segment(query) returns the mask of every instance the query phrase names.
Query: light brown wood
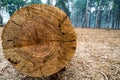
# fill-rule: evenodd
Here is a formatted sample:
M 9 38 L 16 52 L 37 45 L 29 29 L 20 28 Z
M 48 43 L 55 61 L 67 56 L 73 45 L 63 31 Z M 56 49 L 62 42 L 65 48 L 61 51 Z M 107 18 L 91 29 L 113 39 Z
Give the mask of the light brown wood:
M 55 7 L 46 5 L 44 4 L 35 4 L 33 5 L 27 6 L 20 9 L 14 13 L 6 25 L 4 29 L 2 34 L 2 38 L 3 42 L 2 41 L 3 51 L 5 56 L 19 72 L 25 74 L 29 76 L 36 77 L 44 77 L 49 76 L 59 71 L 66 66 L 66 65 L 71 59 L 75 51 L 76 47 L 76 34 L 69 19 L 65 13 L 61 10 Z

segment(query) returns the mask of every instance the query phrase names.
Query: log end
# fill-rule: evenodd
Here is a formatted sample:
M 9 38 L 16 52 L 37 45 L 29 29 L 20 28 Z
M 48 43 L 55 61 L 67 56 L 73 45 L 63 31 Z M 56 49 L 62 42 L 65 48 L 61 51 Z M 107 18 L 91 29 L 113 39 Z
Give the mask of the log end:
M 2 40 L 3 40 L 2 44 L 3 48 L 3 52 L 7 60 L 21 73 L 25 74 L 29 76 L 36 77 L 44 77 L 49 76 L 59 71 L 66 66 L 66 64 L 70 61 L 72 57 L 75 52 L 76 46 L 76 34 L 74 29 L 69 19 L 65 13 L 61 10 L 55 7 L 42 4 L 34 4 L 36 5 L 32 5 L 24 7 L 15 12 L 10 19 L 7 24 L 6 24 L 2 34 Z

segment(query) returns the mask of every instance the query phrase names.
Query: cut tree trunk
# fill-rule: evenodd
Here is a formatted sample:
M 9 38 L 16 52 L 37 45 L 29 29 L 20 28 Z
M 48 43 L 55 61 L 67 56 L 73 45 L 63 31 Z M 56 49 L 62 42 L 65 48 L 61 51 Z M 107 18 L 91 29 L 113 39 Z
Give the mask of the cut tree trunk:
M 65 13 L 61 10 L 55 7 L 46 5 L 44 4 L 36 4 L 28 6 L 27 6 L 20 9 L 14 13 L 6 25 L 3 31 L 2 36 L 2 40 L 3 40 L 2 44 L 3 48 L 3 52 L 7 60 L 11 62 L 14 67 L 21 73 L 25 74 L 32 77 L 44 77 L 49 76 L 55 73 L 56 73 L 65 67 L 66 65 L 71 59 L 75 51 L 76 47 L 76 34 L 69 19 Z

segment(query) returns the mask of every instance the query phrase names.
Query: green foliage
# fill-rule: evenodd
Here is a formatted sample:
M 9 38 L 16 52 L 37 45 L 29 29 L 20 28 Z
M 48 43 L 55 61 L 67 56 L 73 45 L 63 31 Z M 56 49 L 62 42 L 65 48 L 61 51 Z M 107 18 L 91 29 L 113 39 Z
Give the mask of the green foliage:
M 120 16 L 119 12 L 120 14 L 120 0 L 114 0 L 114 2 L 112 6 L 112 10 L 114 11 L 113 15 L 114 13 L 114 16 Z
M 0 0 L 0 7 L 5 6 L 6 5 L 6 1 L 4 0 Z
M 86 6 L 84 5 L 86 5 L 86 1 L 84 0 L 76 0 L 75 5 L 74 3 L 75 9 L 77 9 L 76 13 L 77 12 L 78 14 L 78 11 L 83 11 L 81 12 L 85 13 Z
M 51 4 L 50 0 L 47 0 L 47 4 L 50 5 L 51 5 Z
M 18 9 L 24 6 L 25 5 L 25 1 L 23 0 L 5 0 L 5 2 L 7 9 L 8 13 L 11 15 Z
M 96 5 L 99 5 L 100 0 L 99 0 L 94 1 L 98 4 Z
M 26 3 L 25 0 L 1 0 L 1 3 L 0 4 L 2 4 L 2 6 L 5 6 L 7 10 L 10 15 L 10 16 L 18 9 L 26 5 L 27 4 L 38 4 L 42 3 L 41 0 L 31 0 L 31 2 Z
M 119 6 L 115 3 L 113 3 L 112 8 L 113 9 L 117 9 Z
M 68 0 L 58 0 L 55 5 L 56 6 L 60 8 L 61 9 L 66 12 L 66 13 L 70 18 L 70 12 L 68 7 L 67 9 L 66 2 L 67 4 Z
M 32 1 L 27 4 L 41 4 L 42 3 L 41 0 L 30 0 Z

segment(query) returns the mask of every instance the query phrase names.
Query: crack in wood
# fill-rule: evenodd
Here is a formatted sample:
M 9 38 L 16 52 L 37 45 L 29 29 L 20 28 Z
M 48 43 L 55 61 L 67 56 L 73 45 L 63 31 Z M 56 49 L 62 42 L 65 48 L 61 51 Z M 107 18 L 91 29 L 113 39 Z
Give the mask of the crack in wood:
M 4 40 L 2 41 L 3 43 L 8 41 L 9 42 L 10 40 L 10 42 L 15 40 L 13 39 L 7 39 L 9 40 Z
M 65 35 L 64 31 L 63 33 L 62 31 L 62 35 Z
M 16 65 L 22 61 L 13 61 L 12 59 L 8 58 L 8 61 L 12 62 L 11 63 Z
M 22 71 L 25 66 L 26 68 L 27 62 L 28 61 L 29 61 L 34 65 L 30 60 L 26 57 L 27 58 L 25 64 L 26 65 L 23 65 L 19 71 L 20 73 Z M 32 58 L 33 54 L 32 52 L 32 56 L 31 54 L 30 59 Z M 24 51 L 23 53 L 25 53 Z
M 76 49 L 76 47 L 71 47 L 71 49 Z
M 25 66 L 26 68 L 27 62 L 27 61 L 31 62 L 35 67 L 36 65 L 33 61 L 32 63 L 30 59 L 33 57 L 33 52 L 29 59 L 27 57 L 24 67 L 23 65 L 20 71 L 19 71 L 20 73 Z M 37 71 L 40 67 L 41 69 L 41 66 L 36 69 L 31 72 Z M 42 72 L 40 71 L 42 75 L 43 75 Z M 35 48 L 35 50 L 36 50 L 36 49 Z M 43 76 L 43 77 L 44 77 L 45 76 Z
M 9 41 L 14 41 L 12 40 L 6 40 Z
M 35 41 L 35 42 L 40 43 L 41 43 L 41 40 L 39 39 L 38 32 L 36 26 L 35 26 L 34 30 L 35 28 L 35 36 L 37 37 L 33 38 Z
M 64 20 L 61 20 L 58 26 L 61 28 L 61 26 L 67 18 L 67 16 L 66 16 L 62 19 Z
M 30 16 L 31 14 L 32 18 L 33 16 L 30 12 L 29 8 L 35 10 L 39 10 L 32 7 L 27 7 L 27 10 Z M 38 15 L 39 13 L 34 11 L 33 13 Z
M 63 43 L 72 42 L 76 42 L 76 40 L 68 40 L 70 41 L 62 40 L 64 41 L 60 40 L 48 40 L 51 42 L 58 42 Z
M 29 16 L 30 14 L 29 7 L 26 7 L 28 14 Z
M 65 41 L 68 42 L 76 42 L 76 40 L 71 40 L 69 41 Z
M 39 10 L 37 7 L 37 9 L 33 7 L 30 7 L 30 8 L 35 10 Z
M 42 71 L 41 67 L 40 65 L 40 69 L 39 67 L 42 77 L 45 78 L 45 77 Z
M 58 12 L 55 12 L 51 9 L 45 8 L 44 10 L 48 11 L 55 15 L 59 15 L 58 14 Z M 54 17 L 58 18 L 56 16 Z
M 20 73 L 23 69 L 24 68 L 25 68 L 27 64 L 28 58 L 25 63 L 25 65 L 23 65 L 19 71 Z
M 28 40 L 26 40 L 19 38 L 15 38 L 16 41 L 17 39 L 21 41 L 28 42 Z
M 18 26 L 23 27 L 23 26 L 16 23 L 16 22 L 12 20 L 11 22 Z

